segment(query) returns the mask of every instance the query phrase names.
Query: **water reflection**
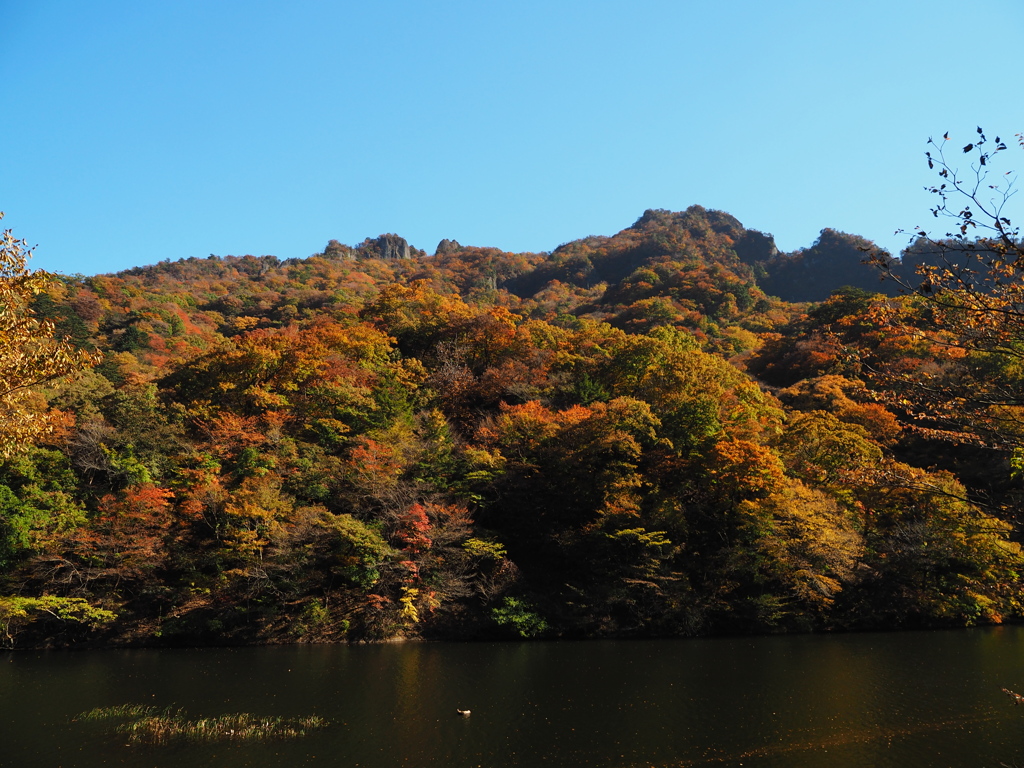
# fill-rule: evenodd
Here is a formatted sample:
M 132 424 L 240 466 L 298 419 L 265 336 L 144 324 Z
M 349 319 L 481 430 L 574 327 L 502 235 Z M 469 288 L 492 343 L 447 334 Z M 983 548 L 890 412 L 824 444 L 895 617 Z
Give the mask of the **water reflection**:
M 0 657 L 0 766 L 86 768 L 94 766 L 362 766 L 471 767 L 540 766 L 617 768 L 721 765 L 859 768 L 863 766 L 991 766 L 1024 762 L 1024 709 L 1012 706 L 1000 687 L 1024 690 L 1024 629 L 1001 628 L 971 631 L 633 642 L 506 644 L 415 644 L 359 647 L 309 646 L 239 649 L 8 654 Z M 331 721 L 332 727 L 294 742 L 129 747 L 98 725 L 72 722 L 73 715 L 93 708 L 128 703 L 183 706 L 193 717 L 242 711 L 288 717 L 316 714 Z M 456 708 L 471 708 L 472 717 L 458 717 Z

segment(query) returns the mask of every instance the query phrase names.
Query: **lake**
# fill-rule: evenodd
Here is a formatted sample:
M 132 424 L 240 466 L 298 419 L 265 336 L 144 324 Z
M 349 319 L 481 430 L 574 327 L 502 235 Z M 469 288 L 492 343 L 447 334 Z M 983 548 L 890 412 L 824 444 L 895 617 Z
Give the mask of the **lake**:
M 634 641 L 408 644 L 368 646 L 301 646 L 218 649 L 0 653 L 0 765 L 21 768 L 153 767 L 330 766 L 377 768 L 501 768 L 505 766 L 614 768 L 720 766 L 861 768 L 1024 765 L 1024 707 L 1016 707 L 1000 688 L 1024 691 L 1024 628 L 1003 627 L 956 631 Z M 103 723 L 74 721 L 75 715 L 94 708 L 129 703 L 181 706 L 193 717 L 244 711 L 278 716 L 320 715 L 330 726 L 298 740 L 243 744 L 130 745 Z M 455 708 L 472 709 L 471 717 L 459 717 Z

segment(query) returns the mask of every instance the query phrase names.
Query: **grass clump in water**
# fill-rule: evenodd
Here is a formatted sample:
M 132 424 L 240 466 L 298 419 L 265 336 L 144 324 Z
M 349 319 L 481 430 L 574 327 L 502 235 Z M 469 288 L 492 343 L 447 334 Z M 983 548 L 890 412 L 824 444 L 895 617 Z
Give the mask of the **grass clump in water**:
M 99 707 L 80 714 L 73 719 L 78 720 L 88 721 L 111 720 L 124 720 L 151 716 L 159 712 L 170 713 L 172 709 L 168 708 L 163 710 L 154 706 L 146 706 L 135 704 L 124 704 L 110 707 Z
M 297 718 L 261 717 L 248 713 L 238 713 L 198 719 L 188 719 L 183 709 L 171 707 L 163 708 L 130 704 L 97 708 L 81 714 L 75 719 L 88 721 L 121 720 L 116 727 L 116 732 L 127 735 L 130 743 L 163 744 L 175 741 L 207 742 L 220 741 L 248 741 L 296 738 L 306 735 L 307 731 L 325 727 L 329 722 L 315 715 Z

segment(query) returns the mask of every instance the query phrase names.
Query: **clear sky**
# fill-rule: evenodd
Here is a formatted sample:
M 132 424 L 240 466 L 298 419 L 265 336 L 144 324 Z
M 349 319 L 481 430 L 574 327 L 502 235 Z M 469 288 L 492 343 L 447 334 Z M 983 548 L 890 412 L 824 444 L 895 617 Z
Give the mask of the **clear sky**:
M 930 223 L 925 141 L 948 130 L 959 147 L 973 139 L 976 124 L 1008 140 L 1024 129 L 1020 46 L 1024 23 L 1022 0 L 856 0 L 842 4 L 817 0 L 515 0 L 301 0 L 277 1 L 0 0 L 0 209 L 16 235 L 38 245 L 33 267 L 92 274 L 189 256 L 271 254 L 284 258 L 309 256 L 332 238 L 351 244 L 392 231 L 431 253 L 441 238 L 517 251 L 541 251 L 589 234 L 611 234 L 629 225 L 648 208 L 684 209 L 693 203 L 730 212 L 746 225 L 773 233 L 784 251 L 809 246 L 825 226 L 861 235 L 893 249 L 907 242 L 893 230 Z M 1013 141 L 1004 166 L 1024 168 L 1024 154 Z

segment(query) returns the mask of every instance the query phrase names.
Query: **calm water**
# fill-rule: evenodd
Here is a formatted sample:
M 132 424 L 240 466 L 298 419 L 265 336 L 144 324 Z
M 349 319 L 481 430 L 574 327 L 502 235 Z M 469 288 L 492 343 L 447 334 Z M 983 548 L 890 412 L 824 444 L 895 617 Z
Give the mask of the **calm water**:
M 618 642 L 503 644 L 413 644 L 365 647 L 309 646 L 238 649 L 115 651 L 0 654 L 0 765 L 21 768 L 149 767 L 332 766 L 379 768 L 625 767 L 712 766 L 865 768 L 1024 765 L 1024 707 L 1014 707 L 1000 687 L 1024 691 L 1024 627 L 949 632 Z M 73 716 L 91 708 L 130 702 L 182 706 L 194 717 L 244 711 L 265 715 L 321 715 L 333 725 L 297 741 L 244 745 L 129 746 L 99 724 L 75 722 Z M 473 709 L 469 719 L 455 715 L 456 707 Z

